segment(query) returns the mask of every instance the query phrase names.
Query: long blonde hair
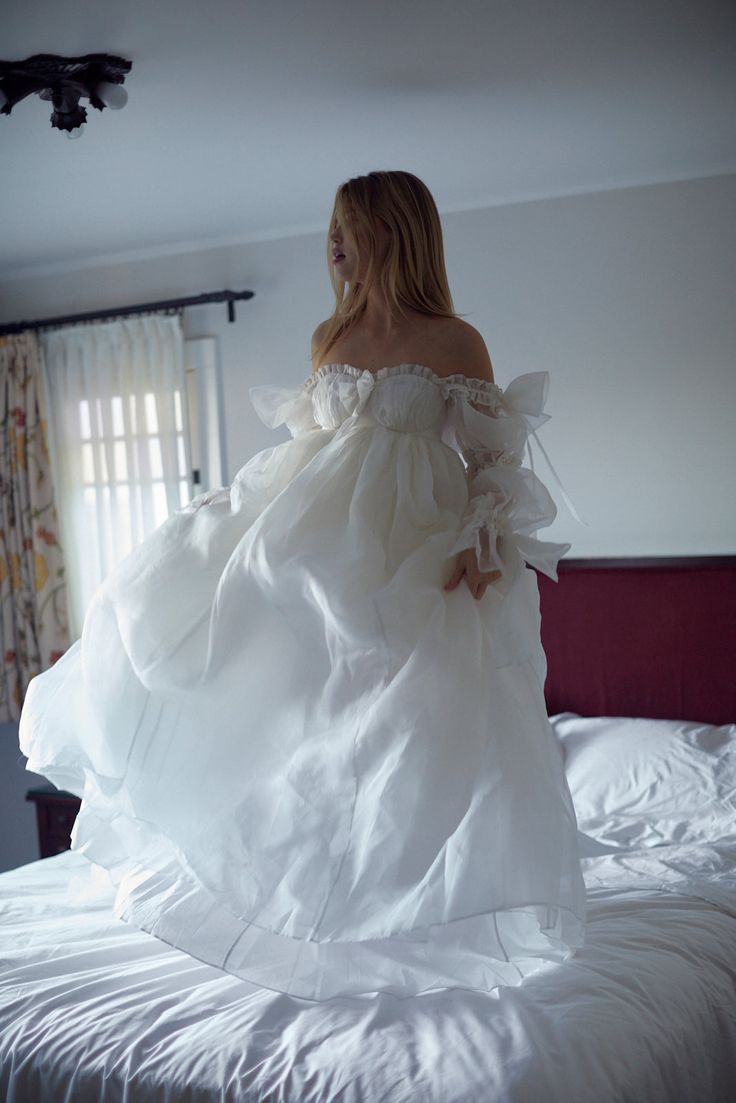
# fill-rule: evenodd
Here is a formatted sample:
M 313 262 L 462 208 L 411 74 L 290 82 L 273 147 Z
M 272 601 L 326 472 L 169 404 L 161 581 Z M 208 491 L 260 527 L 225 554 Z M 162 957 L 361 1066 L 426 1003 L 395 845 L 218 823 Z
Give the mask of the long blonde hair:
M 326 245 L 328 271 L 335 295 L 335 310 L 327 322 L 323 336 L 313 355 L 319 365 L 331 346 L 353 328 L 365 312 L 369 290 L 378 280 L 393 316 L 404 316 L 407 308 L 432 316 L 456 317 L 446 273 L 441 223 L 435 202 L 427 186 L 413 173 L 398 171 L 376 171 L 349 179 L 338 186 L 330 220 Z M 365 279 L 360 283 L 346 281 L 336 276 L 331 261 L 331 235 L 338 224 L 349 229 L 356 243 L 356 252 L 364 242 L 367 255 Z M 388 226 L 390 237 L 385 263 L 377 270 L 375 224 L 380 217 Z

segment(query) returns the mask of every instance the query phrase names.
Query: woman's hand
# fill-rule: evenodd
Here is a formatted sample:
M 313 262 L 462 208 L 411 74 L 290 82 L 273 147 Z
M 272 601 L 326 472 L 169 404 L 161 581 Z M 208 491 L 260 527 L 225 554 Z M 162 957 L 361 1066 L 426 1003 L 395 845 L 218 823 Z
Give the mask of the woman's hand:
M 498 570 L 483 572 L 479 570 L 475 548 L 469 548 L 458 553 L 453 572 L 443 588 L 450 591 L 455 588 L 465 574 L 470 593 L 478 600 L 484 596 L 487 586 L 500 577 L 502 572 Z
M 502 571 L 498 569 L 486 572 L 480 570 L 475 547 L 470 547 L 458 553 L 453 572 L 445 584 L 444 589 L 451 590 L 455 588 L 465 574 L 469 590 L 477 601 L 484 596 L 486 588 L 501 576 Z M 487 557 L 490 551 L 489 542 L 489 532 L 485 529 L 481 529 L 479 535 L 482 553 Z

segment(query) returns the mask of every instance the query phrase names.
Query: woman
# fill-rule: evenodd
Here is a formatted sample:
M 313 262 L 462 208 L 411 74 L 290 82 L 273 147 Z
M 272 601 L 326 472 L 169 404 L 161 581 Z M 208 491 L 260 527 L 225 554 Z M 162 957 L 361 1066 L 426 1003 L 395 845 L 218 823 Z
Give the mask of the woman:
M 523 375 L 501 390 L 480 334 L 454 315 L 445 272 L 439 216 L 427 187 L 409 172 L 377 172 L 345 182 L 338 190 L 327 240 L 337 308 L 312 337 L 313 371 L 300 385 L 265 384 L 249 389 L 256 411 L 268 426 L 287 425 L 292 439 L 253 455 L 228 486 L 199 496 L 174 514 L 112 571 L 93 597 L 81 636 L 57 664 L 31 681 L 21 719 L 21 745 L 31 769 L 83 797 L 71 845 L 108 870 L 117 890 L 114 914 L 203 960 L 258 984 L 309 999 L 389 993 L 403 997 L 446 986 L 493 990 L 569 957 L 584 939 L 584 898 L 574 811 L 543 697 L 544 668 L 535 566 L 552 577 L 568 545 L 538 541 L 533 534 L 557 513 L 547 490 L 521 461 L 528 434 L 545 421 L 546 372 Z

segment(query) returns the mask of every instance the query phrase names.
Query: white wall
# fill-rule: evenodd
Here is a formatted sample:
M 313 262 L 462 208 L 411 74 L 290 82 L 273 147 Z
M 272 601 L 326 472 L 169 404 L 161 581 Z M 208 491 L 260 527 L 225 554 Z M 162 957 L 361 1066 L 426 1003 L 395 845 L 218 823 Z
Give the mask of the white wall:
M 550 371 L 549 421 L 539 436 L 587 526 L 572 520 L 541 457 L 538 470 L 560 506 L 558 520 L 540 536 L 573 543 L 571 556 L 733 554 L 736 550 L 736 520 L 729 495 L 736 468 L 736 386 L 733 288 L 736 284 L 736 176 L 729 175 L 443 215 L 447 266 L 455 308 L 484 335 L 501 385 L 525 371 Z M 254 452 L 288 437 L 284 430 L 274 433 L 261 424 L 249 404 L 247 385 L 266 381 L 299 382 L 310 372 L 310 332 L 331 311 L 331 291 L 325 267 L 323 235 L 312 235 L 6 281 L 0 287 L 1 322 L 125 305 L 226 288 L 254 290 L 254 300 L 237 305 L 237 323 L 228 324 L 225 305 L 190 308 L 184 318 L 186 336 L 217 335 L 220 347 L 227 482 Z M 4 795 L 0 826 L 0 870 L 27 851 L 26 815 L 20 841 L 13 842 L 15 818 L 21 823 L 25 778 L 20 773 L 15 798 Z M 10 726 L 0 730 L 0 740 L 12 739 Z

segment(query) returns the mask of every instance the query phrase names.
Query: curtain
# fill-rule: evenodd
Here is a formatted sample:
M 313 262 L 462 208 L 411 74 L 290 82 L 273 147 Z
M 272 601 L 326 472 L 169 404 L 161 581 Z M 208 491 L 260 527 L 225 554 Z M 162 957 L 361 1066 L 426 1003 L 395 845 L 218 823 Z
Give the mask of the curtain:
M 60 328 L 42 335 L 43 369 L 49 408 L 49 443 L 54 469 L 62 546 L 66 549 L 71 639 L 78 639 L 91 595 L 110 570 L 174 511 L 193 497 L 182 327 L 179 316 L 152 315 Z
M 0 642 L 3 657 L 2 676 L 0 680 L 0 724 L 18 720 L 27 687 L 32 677 L 51 666 L 70 646 L 64 559 L 59 541 L 52 474 L 47 437 L 47 413 L 41 368 L 39 342 L 35 332 L 29 331 L 0 337 Z

